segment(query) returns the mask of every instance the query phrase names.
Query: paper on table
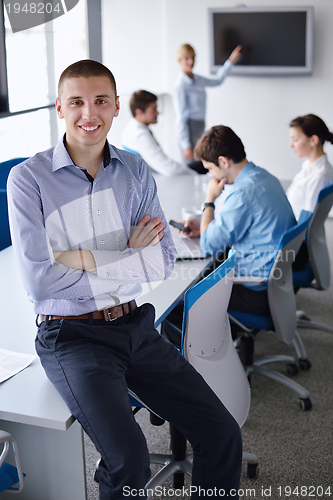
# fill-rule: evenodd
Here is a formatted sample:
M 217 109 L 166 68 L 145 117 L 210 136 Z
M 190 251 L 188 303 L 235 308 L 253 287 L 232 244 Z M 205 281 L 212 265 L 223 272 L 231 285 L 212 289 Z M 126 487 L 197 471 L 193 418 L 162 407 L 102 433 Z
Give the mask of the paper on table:
M 4 349 L 0 349 L 0 383 L 6 380 L 15 375 L 24 369 L 29 366 L 36 357 L 36 355 L 27 354 L 11 351 Z

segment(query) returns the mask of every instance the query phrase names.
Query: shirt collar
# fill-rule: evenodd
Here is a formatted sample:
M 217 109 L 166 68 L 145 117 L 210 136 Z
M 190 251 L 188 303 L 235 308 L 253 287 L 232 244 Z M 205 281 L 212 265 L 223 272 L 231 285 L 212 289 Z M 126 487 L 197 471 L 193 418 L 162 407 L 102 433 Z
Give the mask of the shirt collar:
M 66 134 L 64 134 L 63 138 L 59 141 L 55 148 L 53 153 L 52 170 L 53 172 L 61 168 L 71 166 L 76 166 L 69 154 L 65 146 L 65 142 Z M 109 143 L 106 139 L 104 150 L 104 160 L 103 158 L 104 168 L 105 168 L 110 164 L 113 159 L 115 159 L 123 163 L 123 162 L 113 147 Z
M 193 74 L 193 79 L 190 77 L 184 72 L 182 72 L 182 77 L 184 81 L 188 84 L 193 85 L 196 79 L 196 76 L 197 75 Z
M 303 164 L 303 169 L 306 170 L 313 170 L 319 168 L 324 165 L 325 165 L 326 161 L 326 153 L 323 153 L 322 155 L 313 162 L 310 165 L 308 158 Z
M 234 184 L 242 180 L 247 174 L 249 170 L 251 170 L 254 166 L 253 162 L 248 162 L 241 170 L 238 175 L 234 183 Z

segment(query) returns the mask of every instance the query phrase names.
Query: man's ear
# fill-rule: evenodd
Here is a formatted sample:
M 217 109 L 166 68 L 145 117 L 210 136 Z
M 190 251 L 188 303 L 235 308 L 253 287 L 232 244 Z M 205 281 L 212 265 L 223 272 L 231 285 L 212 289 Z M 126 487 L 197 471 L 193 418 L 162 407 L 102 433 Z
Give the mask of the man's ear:
M 117 117 L 119 115 L 120 109 L 120 103 L 119 96 L 117 96 L 116 99 L 116 107 L 114 115 L 114 117 Z
M 142 116 L 144 113 L 140 108 L 136 108 L 135 111 L 135 118 L 139 118 L 142 117 Z
M 223 156 L 219 156 L 218 159 L 219 167 L 226 169 L 230 168 L 231 162 L 230 164 L 231 160 L 227 157 Z
M 57 114 L 60 119 L 64 118 L 61 108 L 61 104 L 59 98 L 56 98 L 56 108 Z

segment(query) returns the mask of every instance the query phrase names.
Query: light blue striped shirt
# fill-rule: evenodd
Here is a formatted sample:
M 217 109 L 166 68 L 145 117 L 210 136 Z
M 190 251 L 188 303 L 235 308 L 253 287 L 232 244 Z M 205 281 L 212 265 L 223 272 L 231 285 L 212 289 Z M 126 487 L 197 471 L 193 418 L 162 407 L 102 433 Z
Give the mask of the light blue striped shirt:
M 231 70 L 232 64 L 228 59 L 220 68 L 214 78 L 209 78 L 194 74 L 192 79 L 183 72 L 180 73 L 174 86 L 173 95 L 173 103 L 176 116 L 176 129 L 181 149 L 191 148 L 191 144 L 188 125 L 188 119 L 204 121 L 206 110 L 206 94 L 205 87 L 211 87 L 220 85 Z
M 236 257 L 235 276 L 259 276 L 267 278 L 278 248 L 280 239 L 286 230 L 294 226 L 296 222 L 291 206 L 278 179 L 265 170 L 249 162 L 243 167 L 225 200 L 219 216 L 210 223 L 206 231 L 201 235 L 200 244 L 203 251 L 209 253 L 214 253 L 225 250 L 230 245 L 237 252 Z M 266 285 L 250 285 L 250 287 L 259 290 L 264 289 Z
M 36 155 L 13 168 L 10 173 L 7 184 L 10 223 L 13 246 L 25 289 L 33 302 L 36 314 L 77 315 L 130 301 L 142 292 L 142 283 L 166 279 L 173 269 L 176 253 L 171 235 L 157 196 L 156 185 L 147 165 L 141 158 L 107 144 L 110 154 L 109 164 L 105 158 L 92 183 L 81 168 L 74 164 L 61 140 L 56 147 Z M 159 216 L 165 224 L 164 236 L 158 245 L 139 249 L 128 249 L 127 244 L 132 231 L 141 219 L 148 214 L 153 218 Z M 95 258 L 96 269 L 94 273 L 71 269 L 55 261 L 53 251 L 67 251 L 76 249 L 90 250 Z

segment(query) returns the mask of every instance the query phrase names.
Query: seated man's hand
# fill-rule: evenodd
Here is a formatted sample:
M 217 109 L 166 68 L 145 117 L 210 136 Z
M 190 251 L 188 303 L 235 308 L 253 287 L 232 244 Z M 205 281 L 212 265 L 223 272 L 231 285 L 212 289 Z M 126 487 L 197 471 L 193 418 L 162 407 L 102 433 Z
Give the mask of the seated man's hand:
M 182 224 L 189 230 L 185 234 L 190 237 L 199 237 L 200 235 L 200 222 L 198 219 L 194 218 L 191 218 L 185 221 L 181 221 L 181 225 Z
M 133 234 L 130 239 L 128 243 L 128 248 L 140 248 L 157 245 L 163 237 L 163 230 L 165 226 L 161 221 L 161 217 L 156 217 L 150 221 L 151 218 L 150 215 L 146 215 L 138 224 L 134 230 Z
M 214 178 L 209 181 L 209 182 L 207 186 L 206 197 L 205 201 L 208 202 L 214 202 L 217 197 L 221 194 L 227 181 L 226 177 L 221 179 L 221 180 Z

